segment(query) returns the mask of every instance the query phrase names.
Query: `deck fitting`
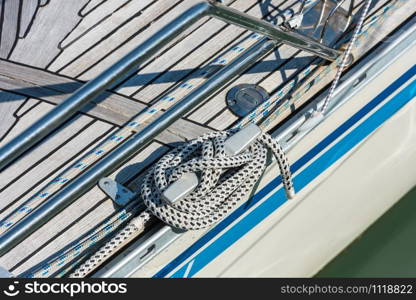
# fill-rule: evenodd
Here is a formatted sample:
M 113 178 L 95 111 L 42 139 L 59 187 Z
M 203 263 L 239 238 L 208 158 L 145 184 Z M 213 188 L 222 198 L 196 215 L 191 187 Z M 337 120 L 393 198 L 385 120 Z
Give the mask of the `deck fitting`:
M 124 206 L 128 204 L 129 202 L 135 198 L 136 194 L 130 190 L 126 187 L 115 181 L 107 177 L 103 177 L 105 178 L 100 179 L 98 183 L 98 185 L 105 194 L 113 200 L 116 204 L 120 206 Z
M 230 89 L 226 97 L 226 102 L 228 107 L 233 113 L 239 117 L 244 117 L 254 110 L 255 108 L 270 97 L 270 96 L 266 90 L 260 86 L 253 84 L 240 84 Z

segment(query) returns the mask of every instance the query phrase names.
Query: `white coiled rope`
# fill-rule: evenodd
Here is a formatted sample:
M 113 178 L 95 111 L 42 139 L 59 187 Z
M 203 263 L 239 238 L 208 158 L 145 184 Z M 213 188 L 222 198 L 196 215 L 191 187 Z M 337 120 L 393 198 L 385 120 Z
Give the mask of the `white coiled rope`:
M 226 131 L 209 133 L 176 148 L 161 158 L 145 177 L 141 191 L 142 197 L 147 209 L 129 222 L 120 232 L 72 273 L 70 277 L 85 277 L 135 237 L 142 233 L 149 223 L 155 220 L 154 216 L 166 223 L 174 227 L 186 230 L 195 230 L 207 227 L 219 221 L 251 193 L 266 167 L 268 150 L 270 149 L 278 164 L 287 196 L 291 199 L 295 194 L 288 160 L 281 146 L 269 135 L 264 133 L 244 151 L 240 154 L 233 156 L 228 156 L 225 152 L 224 141 L 237 130 Z M 167 187 L 187 173 L 197 173 L 200 181 L 196 189 L 186 197 L 174 203 L 166 202 L 162 196 Z
M 224 141 L 233 133 L 230 131 L 209 133 L 178 148 L 166 155 L 150 170 L 145 179 L 142 187 L 141 194 L 145 204 L 154 215 L 164 222 L 177 228 L 188 230 L 195 230 L 207 227 L 221 219 L 233 209 L 237 203 L 252 191 L 266 167 L 268 148 L 273 153 L 277 160 L 288 196 L 292 197 L 294 193 L 289 165 L 286 156 L 279 144 L 268 135 L 264 133 L 241 154 L 229 157 L 225 152 Z M 186 173 L 199 173 L 200 182 L 197 188 L 185 198 L 174 203 L 164 201 L 161 195 L 167 187 Z

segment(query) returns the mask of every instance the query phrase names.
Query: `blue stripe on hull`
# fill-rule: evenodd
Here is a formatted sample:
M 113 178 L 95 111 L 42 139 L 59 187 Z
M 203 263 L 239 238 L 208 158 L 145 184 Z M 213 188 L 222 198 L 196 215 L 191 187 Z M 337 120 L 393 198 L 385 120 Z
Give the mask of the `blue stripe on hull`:
M 384 105 L 360 125 L 353 130 L 296 176 L 294 180 L 296 191 L 300 191 L 313 180 L 380 126 L 416 95 L 416 81 L 413 82 Z M 182 277 L 186 274 L 192 276 L 200 270 L 278 208 L 286 201 L 284 190 L 281 188 L 247 215 L 201 252 L 191 261 L 193 265 L 189 270 L 187 263 L 174 273 L 171 277 Z M 292 166 L 292 173 L 296 172 L 314 158 L 330 144 L 365 116 L 380 103 L 387 98 L 406 82 L 416 74 L 416 64 L 365 106 L 299 159 Z M 269 183 L 248 201 L 219 223 L 158 273 L 154 277 L 164 277 L 200 249 L 254 205 L 282 183 L 280 176 Z

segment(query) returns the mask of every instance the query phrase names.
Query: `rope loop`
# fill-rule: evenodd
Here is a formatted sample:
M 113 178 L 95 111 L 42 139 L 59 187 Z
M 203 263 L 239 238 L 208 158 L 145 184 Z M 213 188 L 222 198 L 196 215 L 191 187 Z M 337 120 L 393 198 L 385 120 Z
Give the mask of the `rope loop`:
M 186 230 L 195 230 L 207 227 L 220 220 L 226 215 L 244 198 L 249 195 L 260 178 L 267 164 L 268 148 L 272 151 L 277 160 L 288 196 L 292 197 L 294 193 L 289 166 L 286 156 L 279 144 L 268 135 L 264 133 L 242 153 L 234 156 L 228 156 L 224 149 L 224 141 L 237 130 L 232 130 L 209 133 L 182 145 L 174 149 L 160 159 L 156 165 L 146 174 L 141 191 L 142 199 L 152 214 L 164 222 L 174 227 Z M 196 173 L 199 179 L 199 184 L 196 189 L 184 198 L 174 203 L 163 200 L 162 195 L 168 186 L 187 173 Z

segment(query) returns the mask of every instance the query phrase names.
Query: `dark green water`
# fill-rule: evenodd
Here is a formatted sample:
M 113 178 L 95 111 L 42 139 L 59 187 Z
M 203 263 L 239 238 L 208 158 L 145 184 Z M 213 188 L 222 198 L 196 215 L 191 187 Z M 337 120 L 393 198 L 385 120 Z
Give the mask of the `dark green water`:
M 416 187 L 397 203 L 384 215 L 378 220 L 360 237 L 355 241 L 315 276 L 320 277 L 416 277 Z

